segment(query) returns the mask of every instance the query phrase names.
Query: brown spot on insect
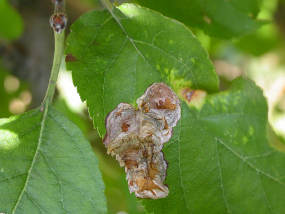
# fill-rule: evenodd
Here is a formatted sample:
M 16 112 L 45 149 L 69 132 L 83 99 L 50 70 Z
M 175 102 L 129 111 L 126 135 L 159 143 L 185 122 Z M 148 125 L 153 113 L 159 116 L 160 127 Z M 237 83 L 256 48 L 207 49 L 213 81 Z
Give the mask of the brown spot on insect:
M 144 112 L 147 113 L 149 112 L 149 108 L 146 106 L 144 106 L 143 109 Z
M 166 97 L 168 98 L 165 98 L 165 100 L 159 100 L 157 104 L 157 109 L 166 109 L 175 110 L 176 108 L 176 104 L 171 102 L 170 98 Z
M 153 163 L 150 164 L 149 173 L 149 177 L 152 179 L 154 179 L 157 173 L 158 173 L 158 169 L 155 167 Z
M 141 109 L 142 107 L 143 112 L 148 113 L 149 112 L 149 108 L 145 105 L 146 103 L 147 102 L 143 102 L 140 107 Z
M 73 62 L 78 61 L 78 59 L 70 53 L 69 53 L 66 55 L 65 62 Z
M 165 119 L 165 124 L 164 129 L 168 130 L 169 128 L 169 127 L 166 120 Z
M 195 90 L 187 87 L 183 87 L 185 88 L 180 89 L 179 94 L 186 103 L 191 106 L 193 105 L 194 106 L 199 107 L 203 104 L 205 99 L 207 95 L 207 92 L 203 90 Z
M 168 86 L 164 83 L 162 82 L 160 83 L 156 83 L 147 88 L 146 93 L 145 91 L 144 95 L 137 99 L 137 103 L 139 108 L 143 108 L 143 109 L 147 108 L 148 110 L 149 111 L 145 113 L 149 113 L 151 115 L 158 114 L 162 115 L 165 119 L 170 127 L 174 127 L 175 126 L 177 122 L 175 118 L 180 118 L 181 113 L 180 102 L 179 98 L 177 96 L 173 90 Z M 167 116 L 171 114 L 171 117 Z
M 116 116 L 118 117 L 119 115 L 120 117 L 123 110 L 116 112 Z
M 127 132 L 129 127 L 130 127 L 130 124 L 126 123 L 128 122 L 123 122 L 122 129 L 123 132 Z
M 169 192 L 168 187 L 163 184 L 166 177 L 167 162 L 164 159 L 162 151 L 163 144 L 169 141 L 172 135 L 172 129 L 177 123 L 181 115 L 180 100 L 172 89 L 168 87 L 164 82 L 156 83 L 148 87 L 146 91 L 141 97 L 137 99 L 138 109 L 136 109 L 128 103 L 120 103 L 117 108 L 110 112 L 106 119 L 106 128 L 107 132 L 103 141 L 107 149 L 108 154 L 115 155 L 121 166 L 125 166 L 128 182 L 130 192 L 135 192 L 136 196 L 142 198 L 150 198 L 154 199 L 163 198 L 167 196 Z
M 131 169 L 130 168 L 135 166 L 138 165 L 138 161 L 131 159 L 126 159 L 125 162 L 125 166 L 127 169 Z

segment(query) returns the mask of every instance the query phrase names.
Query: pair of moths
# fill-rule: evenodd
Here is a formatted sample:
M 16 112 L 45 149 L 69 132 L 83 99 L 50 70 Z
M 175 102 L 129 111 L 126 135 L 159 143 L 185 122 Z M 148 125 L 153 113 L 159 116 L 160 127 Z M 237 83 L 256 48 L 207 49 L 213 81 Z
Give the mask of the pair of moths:
M 106 127 L 107 133 L 103 141 L 107 149 L 108 154 L 115 155 L 121 166 L 125 166 L 125 170 L 127 174 L 128 183 L 130 192 L 135 192 L 136 196 L 142 198 L 149 198 L 156 199 L 166 197 L 169 191 L 167 186 L 163 185 L 166 175 L 167 165 L 163 157 L 162 148 L 164 143 L 168 142 L 172 135 L 172 129 L 177 123 L 181 115 L 180 101 L 174 91 L 168 87 L 165 83 L 161 82 L 149 86 L 144 95 L 137 99 L 138 109 L 136 109 L 128 103 L 121 103 L 106 117 Z

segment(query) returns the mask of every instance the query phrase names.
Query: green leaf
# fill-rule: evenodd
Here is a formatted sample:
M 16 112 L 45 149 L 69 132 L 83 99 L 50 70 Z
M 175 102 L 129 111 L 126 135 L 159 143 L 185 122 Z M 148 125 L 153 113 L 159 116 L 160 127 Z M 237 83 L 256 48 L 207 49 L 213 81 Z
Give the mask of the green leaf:
M 182 102 L 182 115 L 178 125 L 174 129 L 172 138 L 163 149 L 168 166 L 166 183 L 170 191 L 168 197 L 156 200 L 144 199 L 143 204 L 148 213 L 258 213 L 284 213 L 285 203 L 285 155 L 269 144 L 267 133 L 268 126 L 267 115 L 267 105 L 261 90 L 250 80 L 240 77 L 235 80 L 229 90 L 224 92 L 208 95 L 203 106 L 199 109 L 191 108 Z M 73 71 L 73 80 L 78 90 L 82 100 L 86 100 L 90 114 L 102 136 L 105 132 L 104 122 L 106 115 L 121 102 L 126 102 L 134 105 L 137 98 L 141 96 L 149 85 L 154 82 L 165 81 L 178 93 L 180 88 L 185 86 L 207 90 L 209 93 L 218 91 L 218 81 L 207 55 L 190 31 L 184 25 L 150 10 L 131 4 L 125 4 L 112 10 L 112 15 L 106 11 L 93 11 L 82 16 L 72 27 L 72 32 L 68 39 L 67 56 L 67 68 Z
M 239 40 L 235 41 L 236 46 L 242 51 L 246 53 L 249 53 L 256 56 L 260 56 L 267 53 L 272 51 L 281 46 L 282 46 L 283 39 L 281 35 L 280 37 L 278 30 L 279 31 L 275 25 L 271 24 L 272 25 L 265 25 L 256 31 L 252 34 L 245 36 Z
M 285 170 L 285 155 L 269 145 L 267 133 L 268 124 L 267 119 L 267 106 L 261 90 L 251 81 L 240 77 L 235 80 L 229 90 L 221 93 L 208 96 L 204 105 L 200 111 L 189 109 L 186 104 L 182 104 L 182 116 L 179 126 L 175 128 L 174 135 L 164 148 L 164 154 L 169 164 L 167 180 L 170 192 L 167 198 L 155 201 L 149 200 L 143 200 L 143 204 L 149 213 L 245 213 L 283 213 L 285 208 Z
M 0 3 L 0 39 L 7 39 L 11 40 L 16 39 L 21 35 L 24 29 L 24 26 L 22 18 L 18 12 L 9 4 L 7 0 L 1 0 Z
M 107 11 L 92 11 L 84 15 L 71 26 L 72 33 L 69 36 L 67 41 L 68 45 L 66 49 L 67 59 L 67 69 L 72 70 L 73 81 L 81 97 L 82 101 L 87 100 L 87 104 L 91 118 L 102 137 L 105 133 L 105 119 L 108 113 L 112 110 L 121 102 L 131 103 L 134 105 L 137 98 L 141 96 L 149 85 L 155 82 L 163 81 L 169 83 L 177 92 L 182 86 L 186 86 L 196 89 L 198 88 L 206 90 L 211 93 L 218 91 L 218 79 L 207 53 L 189 29 L 182 24 L 174 20 L 164 17 L 158 13 L 142 7 L 132 4 L 124 4 L 118 8 L 114 7 L 113 11 L 115 18 Z
M 200 28 L 209 36 L 224 39 L 229 39 L 242 36 L 253 32 L 265 23 L 264 21 L 257 20 L 256 17 L 260 10 L 260 0 L 232 0 L 228 1 L 222 0 L 178 0 L 174 1 L 156 0 L 135 0 L 141 5 L 160 12 L 164 15 L 178 20 L 189 26 Z
M 67 116 L 69 120 L 70 120 L 81 130 L 84 135 L 88 134 L 89 128 L 90 130 L 90 124 L 88 124 L 89 120 L 90 120 L 89 118 L 85 118 L 83 117 L 84 115 L 77 112 L 74 112 L 68 105 L 65 99 L 62 98 L 64 97 L 58 97 L 53 103 L 53 107 L 60 111 L 61 112 L 66 116 Z
M 62 114 L 50 106 L 46 115 L 38 109 L 24 114 L 5 119 L 0 119 L 0 213 L 63 213 L 67 212 L 78 213 L 107 213 L 106 204 L 106 200 L 104 194 L 104 186 L 98 166 L 98 160 L 92 151 L 88 142 L 78 128 Z

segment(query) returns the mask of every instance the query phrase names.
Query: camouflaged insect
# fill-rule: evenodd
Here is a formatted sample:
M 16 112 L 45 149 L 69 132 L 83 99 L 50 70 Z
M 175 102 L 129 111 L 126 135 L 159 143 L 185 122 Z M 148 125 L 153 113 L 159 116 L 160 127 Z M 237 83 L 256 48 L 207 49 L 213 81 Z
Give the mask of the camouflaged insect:
M 149 86 L 144 95 L 137 99 L 138 111 L 128 103 L 121 103 L 106 117 L 106 127 L 107 133 L 103 141 L 107 149 L 108 154 L 115 155 L 121 166 L 125 166 L 125 170 L 127 174 L 128 183 L 130 192 L 135 192 L 136 197 L 157 199 L 166 197 L 169 192 L 168 187 L 163 184 L 164 180 L 165 182 L 167 165 L 164 159 L 162 151 L 163 144 L 169 141 L 172 135 L 172 127 L 175 127 L 181 115 L 180 101 L 176 94 L 165 83 L 161 82 Z

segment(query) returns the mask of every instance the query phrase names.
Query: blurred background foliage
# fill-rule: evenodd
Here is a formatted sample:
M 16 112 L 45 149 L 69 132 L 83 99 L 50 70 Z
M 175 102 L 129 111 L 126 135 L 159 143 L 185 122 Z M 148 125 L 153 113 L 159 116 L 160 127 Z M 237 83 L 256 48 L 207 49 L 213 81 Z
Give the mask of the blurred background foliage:
M 19 114 L 39 106 L 43 100 L 47 86 L 53 57 L 53 33 L 49 25 L 49 18 L 53 11 L 53 6 L 50 0 L 0 0 L 0 7 L 0 114 L 1 118 L 10 116 L 14 114 Z M 222 40 L 206 36 L 202 30 L 195 28 L 190 28 L 208 52 L 210 57 L 214 64 L 220 80 L 220 90 L 226 90 L 236 76 L 244 75 L 254 80 L 263 90 L 269 104 L 269 120 L 278 137 L 284 142 L 285 136 L 285 0 L 262 0 L 261 5 L 261 12 L 257 15 L 258 19 L 271 20 L 268 24 L 264 25 L 253 33 L 237 39 L 229 40 Z M 89 117 L 85 104 L 81 102 L 76 90 L 73 86 L 70 72 L 66 70 L 63 62 L 59 76 L 54 106 L 61 111 L 71 120 L 76 123 L 90 142 L 100 162 L 100 166 L 106 186 L 106 194 L 110 213 L 144 213 L 143 208 L 133 194 L 129 194 L 124 168 L 120 168 L 115 158 L 107 155 L 106 150 L 99 135 L 93 127 L 92 121 Z M 90 10 L 103 8 L 99 0 L 67 0 L 67 10 L 69 21 L 69 26 L 84 13 Z M 119 4 L 132 1 L 118 1 Z

